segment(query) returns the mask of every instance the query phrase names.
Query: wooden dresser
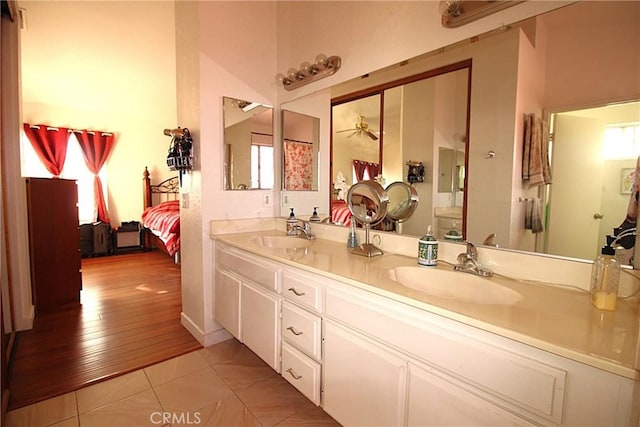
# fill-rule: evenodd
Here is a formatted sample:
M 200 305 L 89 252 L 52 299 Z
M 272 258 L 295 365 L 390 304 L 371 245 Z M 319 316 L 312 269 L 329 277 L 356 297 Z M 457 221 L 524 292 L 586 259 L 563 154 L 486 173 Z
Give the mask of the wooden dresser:
M 62 306 L 80 302 L 80 291 L 82 286 L 81 269 L 81 258 L 79 246 L 78 201 L 77 185 L 75 180 L 36 178 L 26 178 L 30 255 L 31 279 L 34 304 L 37 312 L 51 311 Z

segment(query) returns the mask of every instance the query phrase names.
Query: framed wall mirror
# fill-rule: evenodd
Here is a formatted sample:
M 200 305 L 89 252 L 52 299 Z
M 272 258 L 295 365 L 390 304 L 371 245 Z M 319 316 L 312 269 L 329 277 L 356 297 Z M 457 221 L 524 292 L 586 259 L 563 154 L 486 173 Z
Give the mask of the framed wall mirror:
M 590 172 L 576 172 L 577 161 L 586 157 L 563 137 L 565 120 L 551 120 L 552 115 L 583 116 L 595 113 L 582 111 L 601 106 L 598 113 L 607 112 L 600 120 L 598 135 L 604 135 L 607 129 L 640 125 L 640 65 L 636 55 L 627 54 L 640 50 L 640 3 L 621 1 L 580 1 L 472 38 L 367 74 L 361 78 L 343 82 L 330 88 L 332 99 L 367 90 L 379 85 L 467 59 L 472 59 L 468 134 L 458 136 L 466 140 L 466 165 L 456 166 L 462 191 L 456 192 L 455 206 L 463 193 L 463 208 L 466 212 L 465 238 L 480 245 L 489 236 L 495 234 L 494 242 L 501 248 L 579 259 L 593 259 L 606 233 L 624 220 L 629 195 L 620 191 L 622 169 L 632 168 L 638 153 L 632 150 L 606 161 L 598 148 L 591 159 L 603 173 L 601 181 L 587 184 L 580 177 L 601 175 Z M 531 112 L 546 122 L 554 135 L 551 150 L 552 183 L 544 187 L 530 186 L 522 181 L 523 115 Z M 544 232 L 535 233 L 525 228 L 526 199 L 539 198 L 543 215 Z M 381 114 L 382 127 L 375 116 L 363 114 L 369 127 L 376 131 L 382 130 L 382 140 L 390 139 L 386 118 Z M 337 159 L 334 155 L 329 184 L 331 188 L 340 169 L 347 180 L 351 177 L 346 166 L 337 168 Z M 595 237 L 580 246 L 589 250 L 577 252 L 574 245 L 566 245 L 587 232 Z M 461 229 L 456 210 L 438 213 Z M 334 121 L 333 129 L 340 130 L 355 123 L 352 115 L 344 125 Z M 385 177 L 385 166 L 388 155 L 385 150 L 382 159 L 382 175 L 388 184 L 395 179 Z M 440 162 L 435 157 L 429 165 L 425 163 L 427 177 Z M 335 205 L 334 191 L 320 195 L 319 204 L 330 198 Z M 575 196 L 569 206 L 562 204 L 562 192 Z M 453 198 L 453 193 L 438 192 L 436 198 L 444 197 Z M 404 233 L 419 236 L 425 231 L 416 232 L 405 228 Z M 594 200 L 599 201 L 597 207 L 586 203 Z M 605 148 L 601 137 L 596 146 Z M 605 215 L 600 219 L 593 218 L 595 213 Z M 413 218 L 421 217 L 421 212 L 415 211 Z M 591 196 L 593 191 L 598 192 L 597 200 Z M 426 205 L 421 194 L 420 206 Z M 304 98 L 295 101 L 302 105 Z
M 274 165 L 273 116 L 273 107 L 255 102 L 228 97 L 223 97 L 224 149 L 224 169 L 223 185 L 225 190 L 273 189 L 275 172 Z
M 283 185 L 283 191 L 318 191 L 319 169 L 320 119 L 315 117 L 288 110 L 282 110 L 282 121 Z
M 332 175 L 334 184 L 341 172 L 347 179 L 347 186 L 364 180 L 375 179 L 385 187 L 393 182 L 408 182 L 408 165 L 419 161 L 425 168 L 425 179 L 411 184 L 420 201 L 414 214 L 405 220 L 402 227 L 394 227 L 394 231 L 420 236 L 430 224 L 438 230 L 437 219 L 441 207 L 450 211 L 457 210 L 460 224 L 464 229 L 464 217 L 463 213 L 464 195 L 463 191 L 453 191 L 455 164 L 458 159 L 455 149 L 462 153 L 461 166 L 465 168 L 466 135 L 468 128 L 469 83 L 471 76 L 471 61 L 463 61 L 386 83 L 356 93 L 334 98 L 332 109 L 333 130 L 332 141 Z M 444 194 L 438 191 L 441 179 L 438 165 L 448 161 L 448 190 Z M 336 219 L 340 214 L 342 201 L 333 194 L 331 202 L 331 216 Z M 438 159 L 442 155 L 446 155 L 448 159 Z M 354 120 L 349 127 L 349 119 Z

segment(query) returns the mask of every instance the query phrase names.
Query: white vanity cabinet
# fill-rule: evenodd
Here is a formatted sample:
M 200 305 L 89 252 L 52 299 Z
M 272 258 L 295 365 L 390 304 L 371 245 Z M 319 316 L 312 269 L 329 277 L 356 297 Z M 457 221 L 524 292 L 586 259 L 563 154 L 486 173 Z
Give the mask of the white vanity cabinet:
M 581 354 L 562 356 L 553 352 L 554 348 L 571 351 L 547 342 L 535 347 L 490 331 L 491 326 L 475 320 L 453 320 L 459 315 L 422 309 L 401 296 L 352 283 L 344 283 L 310 271 L 217 243 L 215 254 L 215 318 L 307 397 L 343 425 L 438 426 L 442 425 L 579 426 L 620 426 L 637 427 L 640 391 L 639 381 L 591 365 Z
M 323 409 L 344 426 L 404 426 L 404 415 L 407 363 L 405 359 L 362 335 L 331 321 L 326 320 L 324 324 Z
M 242 342 L 253 351 L 275 370 L 280 373 L 280 310 L 281 298 L 277 295 L 249 282 L 243 282 L 240 292 L 240 322 L 242 334 Z
M 282 273 L 282 294 L 284 298 L 282 306 L 281 334 L 282 338 L 282 355 L 281 368 L 283 377 L 293 385 L 316 405 L 321 404 L 322 340 L 322 285 L 316 276 L 289 268 L 285 268 Z
M 280 324 L 281 298 L 279 294 L 279 270 L 278 265 L 218 243 L 215 254 L 215 275 L 214 300 L 215 319 L 240 341 L 246 345 L 276 371 L 280 373 Z
M 407 426 L 424 427 L 430 426 L 437 427 L 448 425 L 487 427 L 502 426 L 531 426 L 535 425 L 473 394 L 472 390 L 462 382 L 431 367 L 415 362 L 409 362 L 408 372 Z
M 454 424 L 477 425 L 574 425 L 629 425 L 633 418 L 634 381 L 611 373 L 552 354 L 352 286 L 325 286 L 324 329 L 324 409 L 345 425 L 367 425 L 363 418 L 383 407 L 388 419 L 376 414 L 377 424 L 387 423 L 414 426 Z M 359 414 L 349 414 L 352 399 L 357 402 Z M 404 404 L 407 408 L 399 422 L 393 421 Z M 378 377 L 368 382 L 367 376 Z M 406 389 L 406 400 L 401 400 Z
M 236 338 L 241 341 L 240 332 L 240 292 L 241 282 L 238 276 L 233 275 L 222 269 L 216 268 L 215 273 L 214 310 L 216 320 L 230 333 Z

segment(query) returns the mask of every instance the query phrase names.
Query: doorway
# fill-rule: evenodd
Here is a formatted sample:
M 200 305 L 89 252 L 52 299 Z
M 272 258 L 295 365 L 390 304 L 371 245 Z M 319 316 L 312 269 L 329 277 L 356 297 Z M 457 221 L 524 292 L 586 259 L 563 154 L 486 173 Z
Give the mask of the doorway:
M 544 253 L 582 259 L 594 259 L 604 244 L 607 235 L 614 235 L 613 229 L 621 224 L 625 217 L 630 195 L 629 178 L 634 171 L 637 159 L 640 154 L 640 102 L 636 101 L 575 110 L 554 112 L 550 114 L 551 144 L 551 164 L 553 181 L 547 192 L 546 226 L 544 236 Z

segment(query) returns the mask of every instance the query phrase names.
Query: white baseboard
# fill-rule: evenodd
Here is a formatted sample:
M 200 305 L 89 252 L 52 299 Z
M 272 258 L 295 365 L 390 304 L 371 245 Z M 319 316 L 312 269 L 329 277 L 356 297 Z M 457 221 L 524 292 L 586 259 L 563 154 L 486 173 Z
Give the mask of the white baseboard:
M 202 346 L 207 347 L 233 338 L 233 337 L 229 332 L 222 328 L 205 334 L 183 311 L 181 314 L 181 323 L 194 337 Z
M 206 347 L 235 338 L 225 329 L 221 329 L 205 335 L 205 342 L 204 346 Z
M 183 312 L 181 312 L 181 323 L 196 339 L 201 345 L 204 345 L 204 339 L 205 335 L 203 331 Z

